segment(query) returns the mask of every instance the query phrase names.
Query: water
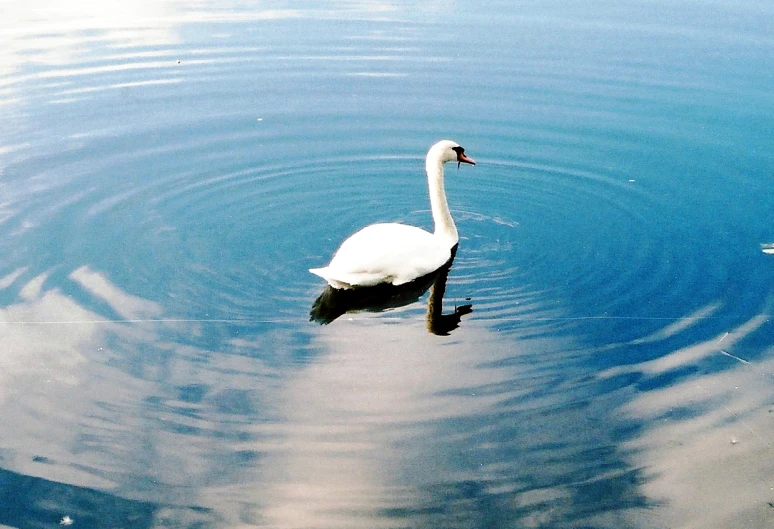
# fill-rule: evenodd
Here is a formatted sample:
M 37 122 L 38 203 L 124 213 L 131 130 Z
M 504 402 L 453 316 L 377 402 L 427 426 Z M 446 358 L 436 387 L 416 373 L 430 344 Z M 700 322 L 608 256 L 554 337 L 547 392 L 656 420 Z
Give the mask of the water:
M 773 524 L 774 341 L 771 321 L 774 261 L 765 251 L 773 241 L 773 10 L 768 2 L 657 1 L 625 3 L 291 3 L 262 8 L 241 2 L 23 3 L 3 6 L 0 60 L 0 326 L 1 348 L 0 524 L 12 527 L 232 527 L 765 527 Z M 323 284 L 306 269 L 325 264 L 342 239 L 366 223 L 397 220 L 430 228 L 422 159 L 429 145 L 441 138 L 455 139 L 478 161 L 477 167 L 447 168 L 447 193 L 462 239 L 442 296 L 444 314 L 470 303 L 446 337 L 430 334 L 426 320 L 429 293 L 387 312 L 351 312 L 324 326 L 307 320 Z

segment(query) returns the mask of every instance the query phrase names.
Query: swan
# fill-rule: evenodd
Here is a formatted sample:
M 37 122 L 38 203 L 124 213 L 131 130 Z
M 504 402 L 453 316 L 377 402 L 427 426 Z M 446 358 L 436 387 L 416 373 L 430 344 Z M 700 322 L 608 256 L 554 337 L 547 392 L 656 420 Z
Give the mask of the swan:
M 474 165 L 474 161 L 465 154 L 465 150 L 456 141 L 442 140 L 431 147 L 427 153 L 426 166 L 432 215 L 435 227 L 434 234 L 417 227 L 398 223 L 378 223 L 367 226 L 352 235 L 342 243 L 327 266 L 320 268 L 313 268 L 308 271 L 325 279 L 330 286 L 337 289 L 347 289 L 374 286 L 382 284 L 403 285 L 439 269 L 452 257 L 452 250 L 458 243 L 458 233 L 449 209 L 444 188 L 444 163 L 452 161 Z

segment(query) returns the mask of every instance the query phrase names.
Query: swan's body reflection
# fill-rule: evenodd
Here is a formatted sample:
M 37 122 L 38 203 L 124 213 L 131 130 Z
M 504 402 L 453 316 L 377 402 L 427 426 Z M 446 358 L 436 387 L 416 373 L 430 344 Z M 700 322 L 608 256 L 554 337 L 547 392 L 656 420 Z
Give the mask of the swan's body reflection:
M 457 307 L 451 314 L 443 314 L 443 301 L 448 275 L 453 263 L 457 248 L 455 244 L 450 259 L 439 269 L 404 285 L 396 286 L 385 284 L 355 289 L 338 289 L 327 286 L 314 302 L 310 314 L 310 320 L 324 325 L 330 323 L 345 313 L 362 311 L 379 312 L 407 305 L 417 301 L 427 290 L 431 289 L 427 312 L 427 327 L 430 332 L 437 335 L 447 335 L 458 327 L 462 316 L 472 312 L 472 305 L 468 304 Z

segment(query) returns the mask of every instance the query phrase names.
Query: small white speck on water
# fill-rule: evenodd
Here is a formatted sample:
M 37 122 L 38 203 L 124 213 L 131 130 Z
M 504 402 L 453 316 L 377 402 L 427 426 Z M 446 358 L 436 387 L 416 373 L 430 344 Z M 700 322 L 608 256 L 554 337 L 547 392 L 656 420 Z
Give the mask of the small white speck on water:
M 738 439 L 736 437 L 732 437 L 730 441 L 731 443 L 731 445 L 735 445 L 739 443 Z
M 71 526 L 74 522 L 74 520 L 69 516 L 65 516 L 59 521 L 60 525 L 67 526 Z

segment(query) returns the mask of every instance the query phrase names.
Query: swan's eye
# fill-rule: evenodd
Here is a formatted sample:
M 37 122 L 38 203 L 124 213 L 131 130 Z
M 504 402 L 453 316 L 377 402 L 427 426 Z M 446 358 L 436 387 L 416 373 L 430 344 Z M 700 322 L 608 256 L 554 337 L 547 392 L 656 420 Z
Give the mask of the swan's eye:
M 452 150 L 456 152 L 458 157 L 464 154 L 464 149 L 460 146 L 454 146 L 456 147 L 452 147 Z

